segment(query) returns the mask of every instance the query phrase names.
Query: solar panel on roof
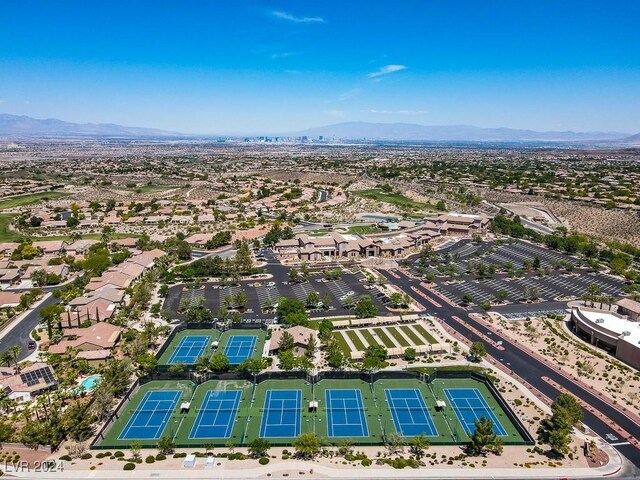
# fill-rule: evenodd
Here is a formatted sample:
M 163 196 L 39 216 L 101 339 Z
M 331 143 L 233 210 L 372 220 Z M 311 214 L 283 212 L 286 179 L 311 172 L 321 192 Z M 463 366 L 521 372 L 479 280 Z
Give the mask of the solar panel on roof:
M 44 367 L 37 370 L 24 373 L 20 374 L 21 381 L 28 386 L 32 386 L 41 383 L 49 384 L 50 383 L 54 383 L 55 381 L 49 367 Z

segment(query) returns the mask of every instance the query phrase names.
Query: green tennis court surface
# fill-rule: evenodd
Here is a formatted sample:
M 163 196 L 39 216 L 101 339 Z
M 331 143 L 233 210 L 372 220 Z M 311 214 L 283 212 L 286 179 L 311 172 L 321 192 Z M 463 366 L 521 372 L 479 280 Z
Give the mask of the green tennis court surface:
M 288 446 L 301 433 L 312 432 L 334 444 L 347 439 L 355 445 L 381 445 L 389 434 L 397 433 L 409 440 L 416 435 L 427 434 L 432 444 L 456 444 L 468 442 L 474 428 L 473 422 L 482 415 L 494 421 L 494 430 L 507 444 L 525 444 L 522 437 L 489 389 L 483 382 L 473 378 L 437 378 L 429 384 L 417 379 L 384 379 L 371 383 L 360 379 L 325 379 L 313 384 L 301 379 L 273 379 L 260 381 L 256 384 L 243 380 L 213 380 L 197 385 L 189 381 L 156 381 L 145 384 L 134 394 L 99 444 L 99 448 L 128 448 L 133 440 L 139 441 L 146 447 L 156 447 L 159 438 L 166 436 L 174 439 L 178 447 L 233 444 L 237 446 L 246 445 L 256 438 L 267 438 L 272 445 Z M 438 400 L 445 401 L 444 408 L 435 408 Z
M 162 372 L 172 365 L 181 364 L 189 366 L 194 365 L 200 357 L 210 358 L 217 351 L 223 352 L 228 358 L 232 365 L 237 365 L 249 358 L 261 358 L 266 338 L 265 330 L 258 329 L 231 329 L 223 332 L 213 329 L 187 329 L 176 333 L 157 360 Z

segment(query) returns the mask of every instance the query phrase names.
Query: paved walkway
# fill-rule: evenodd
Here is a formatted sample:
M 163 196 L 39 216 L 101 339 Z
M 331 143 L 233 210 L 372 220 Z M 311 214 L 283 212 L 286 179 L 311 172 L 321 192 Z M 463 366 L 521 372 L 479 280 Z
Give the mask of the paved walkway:
M 281 478 L 286 474 L 288 478 L 326 478 L 359 479 L 421 478 L 464 479 L 509 478 L 535 479 L 552 478 L 589 478 L 611 476 L 621 470 L 622 464 L 615 451 L 607 451 L 611 456 L 611 461 L 605 466 L 597 468 L 520 468 L 516 470 L 512 467 L 498 468 L 427 468 L 395 470 L 388 467 L 371 466 L 367 467 L 345 467 L 341 465 L 331 466 L 310 462 L 295 460 L 289 460 L 262 466 L 255 466 L 238 469 L 226 469 L 227 460 L 217 459 L 222 465 L 206 469 L 204 458 L 199 458 L 193 468 L 184 468 L 173 470 L 164 470 L 159 465 L 158 470 L 137 469 L 132 471 L 113 470 L 75 471 L 68 470 L 63 472 L 40 474 L 26 473 L 12 473 L 15 477 L 29 479 L 70 479 L 74 478 L 109 479 L 141 478 L 182 479 L 198 479 L 202 478 L 231 479 Z

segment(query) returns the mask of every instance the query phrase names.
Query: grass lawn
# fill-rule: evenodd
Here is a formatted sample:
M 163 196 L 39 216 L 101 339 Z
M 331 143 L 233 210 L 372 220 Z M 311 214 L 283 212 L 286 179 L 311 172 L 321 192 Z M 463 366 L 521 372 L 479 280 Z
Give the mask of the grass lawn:
M 351 358 L 351 349 L 349 345 L 341 333 L 342 332 L 333 332 L 333 337 L 337 342 L 344 354 L 349 358 Z
M 374 225 L 355 225 L 348 228 L 347 231 L 350 234 L 371 234 L 380 233 L 386 231 Z
M 360 330 L 360 332 L 369 345 L 379 345 L 380 343 L 373 336 L 369 330 L 365 329 L 364 330 Z
M 345 332 L 346 334 L 349 338 L 358 351 L 363 351 L 366 349 L 364 345 L 360 339 L 355 332 L 356 331 L 350 330 L 346 330 Z
M 313 237 L 318 237 L 326 235 L 329 233 L 329 230 L 323 229 L 319 229 L 321 230 L 316 230 L 305 232 L 308 236 Z
M 130 190 L 136 191 L 140 190 L 140 193 L 147 193 L 167 191 L 172 189 L 179 188 L 179 186 L 173 185 L 155 185 L 147 185 L 136 187 L 130 188 Z
M 427 203 L 419 202 L 413 200 L 399 193 L 392 192 L 388 193 L 382 191 L 378 189 L 370 189 L 366 190 L 359 190 L 351 192 L 355 195 L 365 198 L 378 201 L 392 204 L 404 208 L 434 210 L 433 206 Z
M 33 204 L 45 200 L 50 200 L 57 199 L 69 196 L 68 193 L 53 191 L 48 192 L 44 192 L 24 195 L 1 199 L 0 202 L 0 210 Z
M 374 328 L 373 330 L 384 344 L 386 348 L 396 348 L 396 346 L 386 333 L 382 328 Z
M 9 242 L 16 241 L 21 237 L 17 232 L 9 230 L 9 226 L 14 218 L 14 215 L 6 214 L 0 214 L 0 242 Z
M 417 325 L 413 325 L 414 329 L 426 340 L 431 344 L 435 344 L 438 343 L 436 339 L 421 325 L 419 324 L 415 324 Z
M 409 347 L 410 345 L 409 343 L 395 327 L 387 327 L 387 331 L 391 334 L 402 347 Z
M 416 345 L 421 345 L 423 344 L 423 340 L 418 337 L 410 327 L 406 325 L 399 326 L 399 328 L 404 332 L 406 336 L 410 338 L 412 342 Z

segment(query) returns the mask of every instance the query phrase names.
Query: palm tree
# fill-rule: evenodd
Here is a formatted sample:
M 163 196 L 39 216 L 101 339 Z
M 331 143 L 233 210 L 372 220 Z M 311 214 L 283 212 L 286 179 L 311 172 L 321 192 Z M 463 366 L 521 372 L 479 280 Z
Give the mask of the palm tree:
M 22 351 L 22 347 L 19 345 L 13 345 L 9 347 L 7 352 L 10 356 L 15 366 L 15 370 L 19 373 L 20 369 L 18 361 L 19 356 Z

